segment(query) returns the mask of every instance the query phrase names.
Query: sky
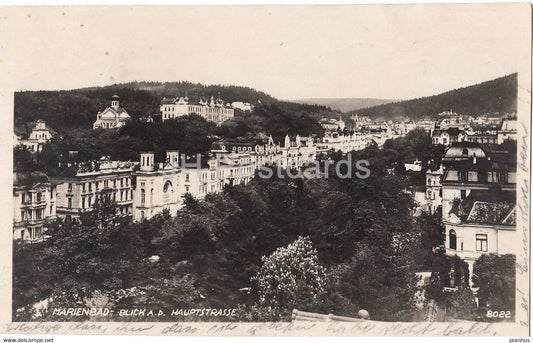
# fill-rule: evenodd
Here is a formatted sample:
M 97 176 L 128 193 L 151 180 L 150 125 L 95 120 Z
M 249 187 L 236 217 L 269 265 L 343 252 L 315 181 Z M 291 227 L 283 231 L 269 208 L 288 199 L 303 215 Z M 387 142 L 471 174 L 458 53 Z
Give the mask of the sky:
M 15 90 L 54 90 L 106 85 L 132 81 L 190 81 L 203 83 L 248 86 L 282 99 L 359 97 L 367 98 L 406 99 L 431 95 L 485 81 L 516 72 L 524 61 L 524 29 L 529 30 L 530 7 L 526 4 L 499 4 L 435 5 L 261 6 L 194 6 L 48 7 L 0 8 L 0 71 L 6 78 L 7 86 Z

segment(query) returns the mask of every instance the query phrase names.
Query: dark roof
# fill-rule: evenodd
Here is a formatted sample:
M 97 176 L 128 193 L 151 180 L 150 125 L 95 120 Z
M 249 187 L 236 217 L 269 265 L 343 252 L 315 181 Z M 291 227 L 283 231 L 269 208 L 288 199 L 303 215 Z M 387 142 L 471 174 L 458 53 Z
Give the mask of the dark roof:
M 31 172 L 15 172 L 13 178 L 13 182 L 14 186 L 29 186 L 31 187 L 39 183 L 50 183 L 50 180 L 46 174 L 42 172 L 36 171 Z
M 516 192 L 472 190 L 468 196 L 461 201 L 455 201 L 450 212 L 454 214 L 466 223 L 491 224 L 515 225 L 514 218 L 508 218 L 511 213 L 515 208 L 516 202 Z

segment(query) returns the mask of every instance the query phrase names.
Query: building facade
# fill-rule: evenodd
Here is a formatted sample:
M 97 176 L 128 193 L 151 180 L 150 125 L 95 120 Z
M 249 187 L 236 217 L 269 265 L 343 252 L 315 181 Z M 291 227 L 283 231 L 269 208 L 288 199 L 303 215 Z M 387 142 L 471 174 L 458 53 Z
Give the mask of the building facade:
M 103 128 L 106 129 L 115 128 L 119 128 L 123 126 L 126 121 L 130 119 L 130 116 L 124 108 L 120 107 L 120 103 L 118 95 L 114 95 L 111 100 L 111 105 L 102 111 L 97 113 L 97 118 L 93 125 L 93 129 Z
M 21 139 L 17 137 L 15 141 L 15 145 L 20 144 L 27 147 L 30 151 L 34 152 L 38 152 L 42 151 L 43 146 L 52 139 L 53 134 L 53 130 L 46 125 L 45 122 L 40 119 L 36 121 L 35 125 L 29 134 L 27 139 Z
M 56 215 L 56 185 L 50 181 L 48 177 L 43 173 L 39 172 L 30 172 L 24 173 L 14 172 L 13 197 L 14 210 L 13 215 L 13 238 L 31 242 L 41 241 L 45 236 L 47 221 L 55 219 Z
M 485 253 L 495 253 L 500 254 L 513 253 L 516 228 L 516 162 L 513 156 L 498 156 L 490 154 L 486 157 L 478 157 L 474 156 L 453 161 L 448 161 L 442 182 L 442 216 L 446 235 L 445 246 L 447 255 L 452 256 L 457 255 L 463 259 L 469 264 L 471 273 L 475 260 Z
M 218 98 L 215 101 L 212 96 L 209 102 L 205 99 L 200 99 L 199 102 L 190 102 L 188 97 L 179 97 L 170 99 L 164 98 L 162 99 L 160 108 L 162 115 L 162 119 L 163 121 L 194 113 L 199 115 L 205 119 L 219 124 L 234 117 L 234 110 L 229 103 L 225 105 L 222 99 Z
M 94 204 L 102 194 L 109 194 L 110 198 L 117 204 L 119 215 L 131 215 L 133 210 L 133 193 L 132 176 L 136 163 L 125 161 L 112 161 L 104 159 L 99 161 L 92 161 L 80 166 L 76 175 L 69 177 L 64 177 L 53 179 L 58 183 L 57 190 L 57 214 L 64 217 L 68 216 L 73 217 L 78 217 L 80 213 L 91 211 Z

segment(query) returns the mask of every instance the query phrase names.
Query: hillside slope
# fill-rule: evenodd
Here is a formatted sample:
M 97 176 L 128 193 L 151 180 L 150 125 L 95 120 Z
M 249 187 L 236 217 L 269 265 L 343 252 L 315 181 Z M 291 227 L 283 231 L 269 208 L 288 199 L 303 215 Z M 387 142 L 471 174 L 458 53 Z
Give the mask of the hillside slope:
M 306 104 L 327 106 L 334 110 L 338 111 L 343 112 L 355 111 L 362 108 L 366 108 L 399 101 L 400 100 L 388 99 L 362 98 L 307 98 L 305 99 L 292 100 L 292 102 Z
M 97 112 L 109 106 L 111 96 L 115 94 L 119 95 L 121 104 L 133 118 L 158 113 L 162 97 L 175 97 L 179 95 L 186 95 L 192 100 L 196 100 L 202 96 L 206 97 L 219 96 L 226 102 L 242 101 L 254 104 L 275 104 L 284 109 L 292 111 L 301 111 L 313 113 L 330 111 L 330 109 L 322 106 L 299 104 L 278 100 L 267 94 L 248 87 L 198 84 L 184 81 L 186 82 L 136 82 L 99 87 L 93 87 L 71 90 L 49 91 L 28 91 L 16 92 L 14 96 L 14 121 L 15 127 L 21 127 L 26 123 L 41 119 L 59 132 L 79 128 L 92 128 Z
M 516 112 L 517 100 L 517 72 L 503 77 L 475 85 L 453 90 L 437 95 L 392 103 L 366 108 L 351 112 L 375 118 L 387 119 L 402 118 L 418 119 L 452 109 L 454 112 L 462 114 L 476 116 L 488 113 L 498 113 L 502 114 Z

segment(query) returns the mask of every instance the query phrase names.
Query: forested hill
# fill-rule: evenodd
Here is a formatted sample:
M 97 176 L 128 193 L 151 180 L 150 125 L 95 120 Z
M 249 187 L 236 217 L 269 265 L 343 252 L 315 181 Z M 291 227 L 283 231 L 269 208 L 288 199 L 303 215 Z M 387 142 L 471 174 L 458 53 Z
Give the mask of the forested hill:
M 493 113 L 497 112 L 501 114 L 516 112 L 517 102 L 517 72 L 503 77 L 471 86 L 449 91 L 438 95 L 381 105 L 357 110 L 351 113 L 355 113 L 373 118 L 387 119 L 403 118 L 418 119 L 429 116 L 452 109 L 454 112 L 462 114 L 476 116 L 488 113 Z
M 58 132 L 71 129 L 82 128 L 92 128 L 97 112 L 109 106 L 111 96 L 115 94 L 119 95 L 121 104 L 133 118 L 158 113 L 162 97 L 175 97 L 179 95 L 186 95 L 192 100 L 196 100 L 200 97 L 220 96 L 225 102 L 241 101 L 256 104 L 275 104 L 281 108 L 291 111 L 315 113 L 332 111 L 328 107 L 292 103 L 278 100 L 267 94 L 248 87 L 215 85 L 205 85 L 204 84 L 186 82 L 135 82 L 99 87 L 94 87 L 72 90 L 50 91 L 26 91 L 16 92 L 14 98 L 14 120 L 15 127 L 21 127 L 26 123 L 41 119 Z

